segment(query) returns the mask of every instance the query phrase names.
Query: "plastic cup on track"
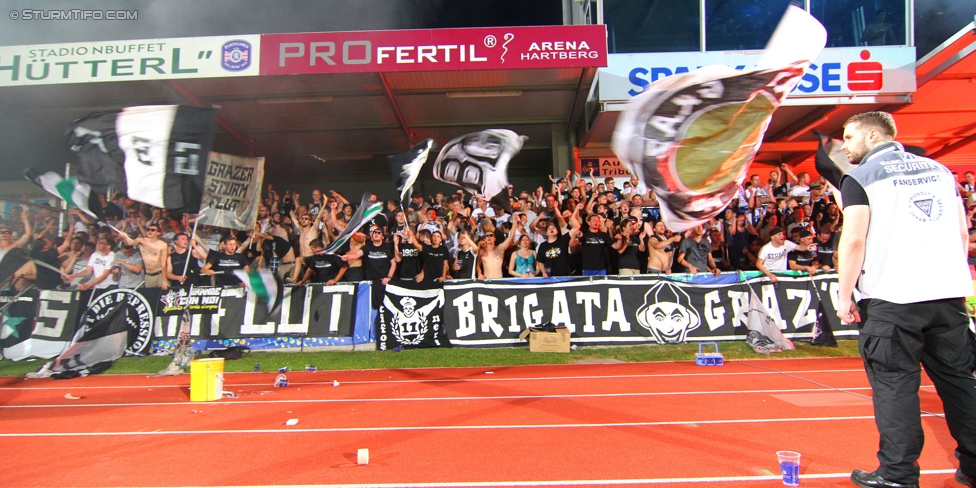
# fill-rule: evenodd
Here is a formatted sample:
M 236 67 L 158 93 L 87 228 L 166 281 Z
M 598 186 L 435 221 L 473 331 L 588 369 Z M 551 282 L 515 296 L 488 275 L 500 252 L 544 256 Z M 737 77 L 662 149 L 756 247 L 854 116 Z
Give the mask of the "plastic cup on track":
M 369 452 L 367 448 L 363 448 L 358 450 L 357 455 L 357 464 L 362 465 L 367 465 L 369 462 Z
M 799 486 L 799 479 L 800 453 L 792 451 L 778 451 L 777 455 L 781 470 L 783 479 L 783 484 L 787 486 Z

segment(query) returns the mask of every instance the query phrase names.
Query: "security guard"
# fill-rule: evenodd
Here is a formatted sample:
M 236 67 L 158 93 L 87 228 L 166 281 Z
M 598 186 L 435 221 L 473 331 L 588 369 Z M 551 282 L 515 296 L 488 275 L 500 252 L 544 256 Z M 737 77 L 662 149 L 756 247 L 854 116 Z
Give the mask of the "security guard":
M 923 364 L 943 402 L 949 430 L 957 442 L 960 466 L 955 479 L 971 487 L 976 473 L 976 379 L 973 375 L 973 350 L 967 334 L 969 322 L 963 298 L 974 292 L 966 261 L 968 237 L 965 214 L 950 171 L 936 161 L 906 153 L 901 144 L 893 141 L 897 131 L 892 116 L 884 112 L 868 112 L 851 117 L 845 124 L 843 149 L 851 163 L 858 165 L 840 180 L 844 209 L 844 225 L 839 247 L 839 298 L 838 315 L 844 322 L 859 322 L 859 348 L 872 389 L 876 423 L 880 434 L 879 467 L 875 472 L 853 471 L 851 481 L 862 487 L 918 487 L 919 474 L 918 460 L 923 444 L 919 391 L 921 370 L 919 364 Z M 862 298 L 855 307 L 851 299 L 856 283 Z

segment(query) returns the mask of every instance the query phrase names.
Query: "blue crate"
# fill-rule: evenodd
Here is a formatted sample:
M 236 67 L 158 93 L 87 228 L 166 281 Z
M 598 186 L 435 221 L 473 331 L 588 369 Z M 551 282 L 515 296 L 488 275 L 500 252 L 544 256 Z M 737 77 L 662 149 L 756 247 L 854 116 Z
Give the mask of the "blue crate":
M 720 366 L 724 365 L 724 356 L 719 352 L 719 348 L 717 342 L 704 342 L 699 344 L 699 351 L 696 357 L 696 364 L 700 366 Z M 703 352 L 703 347 L 707 345 L 712 345 L 715 349 L 715 353 L 707 353 Z

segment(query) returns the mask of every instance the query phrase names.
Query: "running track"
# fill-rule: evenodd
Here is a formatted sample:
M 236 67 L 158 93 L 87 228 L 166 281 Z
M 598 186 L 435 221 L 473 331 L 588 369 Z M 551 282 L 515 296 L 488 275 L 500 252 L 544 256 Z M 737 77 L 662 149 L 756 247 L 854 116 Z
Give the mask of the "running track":
M 289 374 L 290 387 L 272 388 L 273 373 L 227 373 L 224 387 L 239 397 L 204 403 L 189 403 L 189 376 L 154 378 L 132 375 L 106 375 L 68 380 L 0 378 L 0 486 L 392 486 L 429 487 L 516 486 L 677 486 L 782 487 L 774 451 L 788 449 L 802 453 L 801 487 L 853 486 L 848 475 L 855 468 L 875 469 L 877 441 L 868 386 L 859 358 L 731 361 L 720 367 L 700 367 L 691 362 L 473 368 L 298 372 Z M 921 392 L 926 444 L 920 460 L 923 487 L 958 487 L 953 478 L 956 463 L 941 404 L 927 378 Z M 359 448 L 369 448 L 370 464 L 357 466 L 356 453 Z M 285 426 L 288 419 L 298 419 L 297 425 Z

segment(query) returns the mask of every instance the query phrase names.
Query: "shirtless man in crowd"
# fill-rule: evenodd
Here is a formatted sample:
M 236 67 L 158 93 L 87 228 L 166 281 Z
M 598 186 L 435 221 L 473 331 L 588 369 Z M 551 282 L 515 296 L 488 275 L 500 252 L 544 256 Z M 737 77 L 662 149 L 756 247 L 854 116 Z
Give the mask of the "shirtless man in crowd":
M 137 245 L 144 264 L 145 277 L 144 288 L 157 288 L 168 289 L 169 283 L 164 274 L 165 268 L 169 254 L 169 244 L 160 238 L 160 227 L 158 223 L 151 223 L 146 226 L 146 236 L 132 239 L 125 232 L 118 232 L 125 243 L 130 246 Z
M 319 228 L 323 216 L 326 212 L 320 212 L 313 218 L 311 214 L 306 213 L 298 217 L 292 210 L 291 214 L 292 220 L 299 223 L 299 240 L 301 257 L 311 257 L 314 253 L 309 245 L 312 240 L 319 239 L 325 245 L 332 241 L 329 239 L 328 230 L 323 236 Z
M 668 238 L 665 233 L 667 229 L 663 221 L 658 221 L 653 228 L 653 233 L 648 240 L 648 257 L 647 272 L 650 274 L 670 274 L 672 267 L 672 257 L 674 249 L 681 238 L 680 234 L 676 234 Z
M 482 238 L 485 242 L 485 247 L 478 253 L 477 268 L 477 275 L 479 280 L 503 278 L 502 264 L 503 264 L 505 252 L 509 246 L 513 243 L 515 235 L 524 233 L 524 224 L 519 220 L 509 233 L 505 241 L 500 244 L 496 245 L 494 233 L 488 233 Z

